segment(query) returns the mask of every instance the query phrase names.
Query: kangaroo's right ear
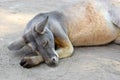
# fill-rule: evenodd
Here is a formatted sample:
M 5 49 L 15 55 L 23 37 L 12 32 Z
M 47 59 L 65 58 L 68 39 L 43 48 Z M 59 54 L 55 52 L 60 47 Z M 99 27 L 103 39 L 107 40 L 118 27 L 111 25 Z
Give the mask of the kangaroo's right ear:
M 35 27 L 35 31 L 41 34 L 44 34 L 46 25 L 48 21 L 48 17 L 49 19 L 48 15 L 42 22 L 37 24 Z
M 18 50 L 24 47 L 25 43 L 26 45 L 24 38 L 22 37 L 16 40 L 11 43 L 10 44 L 8 47 L 9 50 Z

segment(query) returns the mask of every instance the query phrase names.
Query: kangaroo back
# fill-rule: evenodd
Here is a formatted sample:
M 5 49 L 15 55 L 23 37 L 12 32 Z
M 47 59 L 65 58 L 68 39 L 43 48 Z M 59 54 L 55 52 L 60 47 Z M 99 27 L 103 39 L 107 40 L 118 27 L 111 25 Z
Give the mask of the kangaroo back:
M 119 16 L 117 19 L 116 17 L 117 12 L 117 8 L 116 10 L 116 14 L 110 14 L 110 11 L 112 11 L 112 1 L 110 0 L 81 0 L 81 1 L 71 5 L 63 9 L 62 12 L 65 16 L 67 20 L 66 21 L 67 29 L 69 38 L 71 41 L 75 46 L 78 45 L 95 45 L 108 43 L 112 41 L 116 38 L 118 31 L 117 33 L 117 29 L 113 24 L 119 25 Z M 112 16 L 116 18 L 115 19 L 113 18 L 112 17 Z M 117 21 L 118 23 L 116 23 Z

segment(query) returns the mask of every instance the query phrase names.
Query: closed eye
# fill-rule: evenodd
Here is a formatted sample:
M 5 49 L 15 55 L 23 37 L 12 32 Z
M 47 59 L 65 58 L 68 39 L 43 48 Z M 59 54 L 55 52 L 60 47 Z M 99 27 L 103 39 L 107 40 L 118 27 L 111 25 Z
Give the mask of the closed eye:
M 42 45 L 44 46 L 42 47 L 46 47 L 48 45 L 48 41 L 46 41 L 48 40 L 44 41 Z

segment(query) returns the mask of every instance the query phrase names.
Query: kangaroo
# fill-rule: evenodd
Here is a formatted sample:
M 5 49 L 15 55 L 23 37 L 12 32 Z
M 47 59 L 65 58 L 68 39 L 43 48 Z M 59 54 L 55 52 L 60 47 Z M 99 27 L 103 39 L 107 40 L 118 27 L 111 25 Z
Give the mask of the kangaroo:
M 82 0 L 75 3 L 71 4 L 54 11 L 49 12 L 45 13 L 41 13 L 37 15 L 29 21 L 25 29 L 23 36 L 19 38 L 19 39 L 12 42 L 8 47 L 11 50 L 18 50 L 22 48 L 26 45 L 30 47 L 31 48 L 33 52 L 37 54 L 37 56 L 27 57 L 25 57 L 21 60 L 20 65 L 26 68 L 29 68 L 40 64 L 40 63 L 45 61 L 45 63 L 51 66 L 56 65 L 58 65 L 59 61 L 59 59 L 64 58 L 70 57 L 73 53 L 74 49 L 73 46 L 87 46 L 102 45 L 107 44 L 113 41 L 114 42 L 118 44 L 120 44 L 120 1 L 118 0 Z

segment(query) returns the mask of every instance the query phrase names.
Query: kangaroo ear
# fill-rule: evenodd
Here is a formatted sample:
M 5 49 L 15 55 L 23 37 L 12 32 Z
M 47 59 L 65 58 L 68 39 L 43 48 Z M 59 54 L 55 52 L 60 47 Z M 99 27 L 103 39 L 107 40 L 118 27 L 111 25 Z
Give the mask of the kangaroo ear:
M 25 41 L 22 37 L 16 40 L 11 43 L 10 44 L 8 47 L 9 50 L 18 50 L 24 47 L 25 43 Z
M 48 21 L 48 15 L 42 22 L 35 26 L 35 31 L 41 34 L 44 34 L 46 25 Z

